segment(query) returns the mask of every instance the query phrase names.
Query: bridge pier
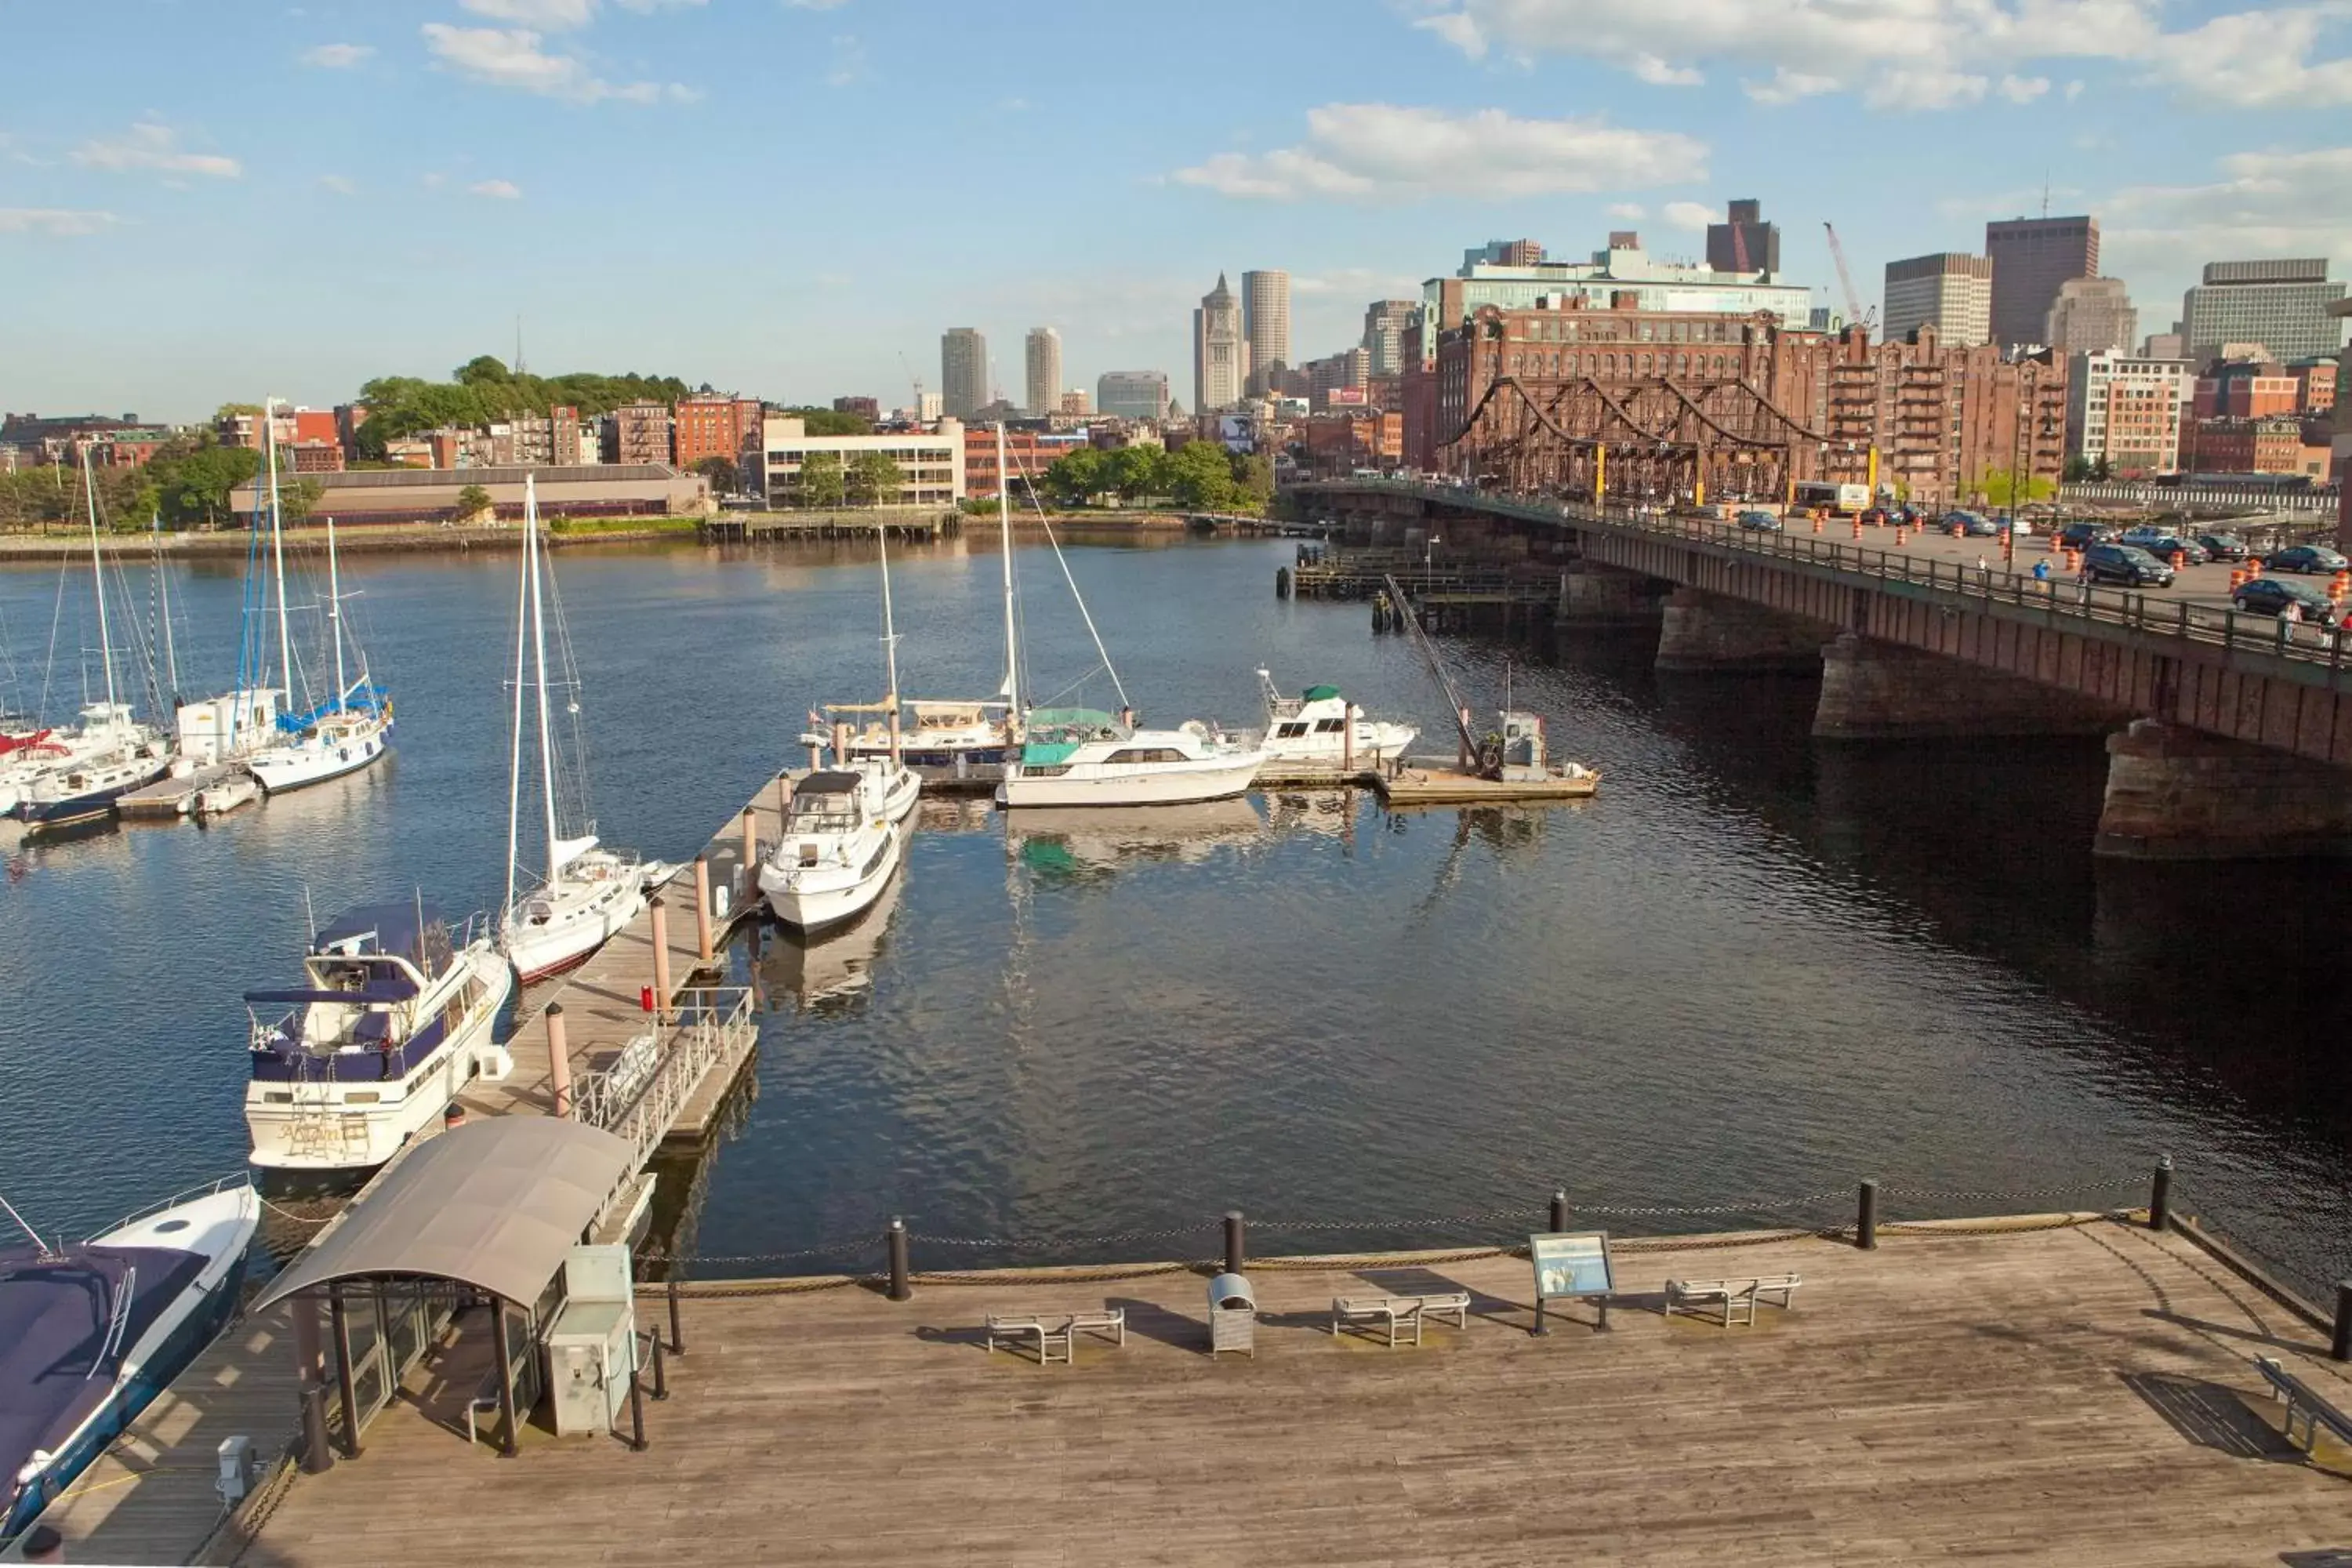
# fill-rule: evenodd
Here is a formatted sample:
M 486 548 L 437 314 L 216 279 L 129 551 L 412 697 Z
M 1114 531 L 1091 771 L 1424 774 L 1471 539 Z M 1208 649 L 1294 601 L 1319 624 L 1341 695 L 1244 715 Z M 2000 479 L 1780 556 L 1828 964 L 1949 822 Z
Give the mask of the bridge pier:
M 2109 772 L 2094 853 L 2101 857 L 2150 860 L 2263 858 L 2352 855 L 2352 773 L 2294 755 L 2144 718 L 2108 738 Z
M 1639 574 L 1600 567 L 1579 562 L 1572 563 L 1562 573 L 1559 601 L 1554 623 L 1559 631 L 1647 629 L 1660 626 L 1662 608 L 1653 580 Z
M 2007 737 L 2097 733 L 2114 729 L 2123 716 L 2108 704 L 2067 690 L 1987 669 L 1956 659 L 1844 631 L 1822 651 L 1822 685 L 1812 731 L 1816 739 L 1853 740 Z
M 1655 665 L 1660 671 L 1737 673 L 1815 672 L 1821 666 L 1822 644 L 1832 633 L 1825 624 L 1686 586 L 1676 586 L 1664 604 Z

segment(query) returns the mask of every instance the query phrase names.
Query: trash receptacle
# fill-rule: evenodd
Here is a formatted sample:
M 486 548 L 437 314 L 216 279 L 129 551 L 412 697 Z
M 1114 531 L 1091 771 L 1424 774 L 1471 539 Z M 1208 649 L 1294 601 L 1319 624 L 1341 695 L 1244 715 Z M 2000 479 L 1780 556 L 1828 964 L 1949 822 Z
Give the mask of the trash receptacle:
M 1256 1306 L 1251 1285 L 1245 1275 L 1227 1272 L 1215 1275 L 1208 1284 L 1209 1316 L 1212 1333 L 1212 1355 L 1233 1350 L 1249 1354 L 1254 1360 L 1254 1331 Z

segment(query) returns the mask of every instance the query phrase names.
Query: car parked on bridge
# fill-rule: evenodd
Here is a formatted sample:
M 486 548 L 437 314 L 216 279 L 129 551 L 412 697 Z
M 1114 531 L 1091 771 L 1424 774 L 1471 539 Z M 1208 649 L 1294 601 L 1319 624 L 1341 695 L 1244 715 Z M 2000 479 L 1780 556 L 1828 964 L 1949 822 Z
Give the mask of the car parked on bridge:
M 2232 605 L 2246 613 L 2280 616 L 2290 603 L 2295 605 L 2301 621 L 2333 628 L 2343 622 L 2343 607 L 2331 601 L 2326 593 L 2307 584 L 2285 578 L 2262 577 L 2244 584 L 2231 593 Z
M 2224 562 L 2242 562 L 2249 558 L 2251 552 L 2245 542 L 2234 534 L 2223 531 L 2196 533 L 2195 542 L 2205 550 L 2210 560 Z
M 2116 542 L 2093 543 L 2084 553 L 2083 570 L 2093 583 L 2118 583 L 2127 586 L 2169 587 L 2174 580 L 2173 569 L 2144 550 Z
M 2327 574 L 2352 569 L 2352 561 L 2333 549 L 2319 545 L 2294 545 L 2273 551 L 2263 558 L 2264 568 L 2270 571 L 2309 574 L 2314 573 Z
M 1736 520 L 1738 526 L 1744 530 L 1759 531 L 1784 531 L 1784 524 L 1781 519 L 1769 512 L 1755 510 L 1747 510 L 1738 512 Z
M 2060 543 L 2067 549 L 2086 550 L 2094 545 L 2114 542 L 2119 539 L 2119 531 L 2108 525 L 2089 521 L 2078 521 L 2063 526 L 2056 536 Z
M 2177 552 L 2183 565 L 2204 565 L 2210 558 L 2210 553 L 2195 540 L 2161 529 L 2142 528 L 2127 531 L 2119 542 L 2145 550 L 2160 561 L 2171 563 Z
M 1946 513 L 1942 521 L 1947 529 L 1957 524 L 1965 537 L 1999 537 L 2003 531 L 2001 523 L 1997 521 L 1971 511 L 1958 510 Z

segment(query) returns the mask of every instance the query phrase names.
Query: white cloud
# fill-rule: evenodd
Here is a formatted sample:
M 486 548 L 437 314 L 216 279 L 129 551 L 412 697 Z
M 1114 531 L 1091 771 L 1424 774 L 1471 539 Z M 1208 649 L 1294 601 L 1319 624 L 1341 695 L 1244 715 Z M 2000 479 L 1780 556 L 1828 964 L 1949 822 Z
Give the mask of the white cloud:
M 374 54 L 375 50 L 370 46 L 343 43 L 331 43 L 317 46 L 303 52 L 299 58 L 304 64 L 327 68 L 347 68 L 357 65 Z
M 528 28 L 469 28 L 428 22 L 421 29 L 429 49 L 439 61 L 467 79 L 483 84 L 583 103 L 615 100 L 646 105 L 667 100 L 681 102 L 697 101 L 700 93 L 682 84 L 643 81 L 617 85 L 597 77 L 583 58 L 541 48 L 541 34 Z M 509 4 L 511 0 L 485 0 L 491 4 Z
M 2045 95 L 2053 85 L 2047 77 L 2023 78 L 2014 74 L 2006 74 L 1998 82 L 1998 91 L 2011 101 L 2021 105 L 2031 102 Z
M 335 194 L 348 196 L 357 195 L 358 187 L 356 181 L 346 175 L 331 174 L 320 176 L 318 183 L 322 188 Z
M 37 234 L 58 237 L 88 236 L 120 224 L 122 220 L 110 212 L 93 210 L 0 207 L 0 234 Z
M 1685 133 L 1617 128 L 1598 118 L 1529 120 L 1492 109 L 1464 113 L 1378 103 L 1326 105 L 1308 110 L 1306 143 L 1260 154 L 1226 153 L 1173 173 L 1174 180 L 1231 196 L 1287 201 L 1319 198 L 1369 201 L 1410 201 L 1435 195 L 1494 200 L 1645 186 L 1704 179 L 1706 146 Z
M 593 20 L 596 0 L 459 0 L 461 8 L 472 14 L 531 28 L 560 31 L 584 27 Z
M 2078 79 L 2070 80 L 2064 85 L 2063 95 L 2065 100 L 2071 103 L 2078 100 L 2084 91 L 2086 83 Z
M 1605 215 L 1614 220 L 1631 222 L 1641 221 L 1646 215 L 1645 208 L 1639 203 L 1616 203 L 1606 206 Z
M 823 79 L 827 86 L 837 88 L 848 87 L 868 76 L 866 50 L 860 40 L 854 35 L 838 35 L 832 38 L 833 60 Z
M 1557 54 L 1601 60 L 1654 84 L 1685 85 L 1708 60 L 1770 75 L 1746 84 L 1751 99 L 1772 105 L 1830 90 L 1859 93 L 1874 107 L 1916 109 L 1950 108 L 1980 102 L 1993 80 L 2032 82 L 2032 63 L 2068 59 L 2107 60 L 2141 68 L 2148 81 L 2171 87 L 2189 101 L 2243 106 L 2352 103 L 2352 57 L 2319 58 L 2326 30 L 2352 13 L 2346 0 L 2321 0 L 2223 15 L 2168 32 L 2165 23 L 2179 12 L 2166 0 L 1437 0 L 1447 8 L 1414 22 L 1475 60 L 1498 51 L 1519 60 Z
M 518 185 L 505 179 L 487 179 L 467 185 L 467 193 L 478 197 L 504 200 L 520 200 L 523 193 Z
M 70 153 L 76 164 L 118 172 L 146 170 L 175 174 L 195 174 L 218 178 L 236 178 L 244 173 L 238 160 L 224 155 L 180 151 L 175 132 L 159 121 L 144 121 L 133 124 L 121 138 L 91 140 Z
M 1719 219 L 1714 209 L 1703 204 L 1690 201 L 1675 201 L 1665 204 L 1661 210 L 1661 217 L 1676 228 L 1692 231 L 1702 231 Z
M 2352 254 L 2352 145 L 2291 153 L 2243 153 L 2219 159 L 2220 179 L 2204 184 L 2128 187 L 2111 193 L 2093 206 L 2102 220 L 2102 271 L 2177 271 L 2187 258 L 2261 255 L 2342 256 Z

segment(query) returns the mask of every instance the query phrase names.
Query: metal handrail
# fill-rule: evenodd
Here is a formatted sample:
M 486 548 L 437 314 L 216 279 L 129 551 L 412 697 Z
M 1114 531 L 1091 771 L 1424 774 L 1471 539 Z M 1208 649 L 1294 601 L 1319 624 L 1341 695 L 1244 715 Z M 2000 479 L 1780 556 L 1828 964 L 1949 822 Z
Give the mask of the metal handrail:
M 612 1132 L 629 1142 L 639 1165 L 650 1156 L 705 1075 L 757 1031 L 749 987 L 694 988 L 684 993 L 679 1022 L 656 1027 L 661 1053 L 657 1065 L 632 1094 L 609 1104 L 598 1088 L 604 1074 L 590 1075 L 580 1099 L 580 1120 Z
M 2307 639 L 2302 626 L 2271 616 L 2171 601 L 2173 614 L 2151 613 L 2147 594 L 2031 578 L 1809 536 L 1745 530 L 1731 524 L 1574 502 L 1534 503 L 1463 489 L 1392 480 L 1340 480 L 1352 489 L 1387 490 L 1538 522 L 1573 521 L 1624 532 L 1705 544 L 1717 549 L 1787 560 L 1880 581 L 1926 588 L 1931 593 L 2041 611 L 2053 620 L 2062 617 L 2121 626 L 2141 635 L 2161 637 L 2273 657 L 2310 668 L 2326 668 L 2331 688 L 2340 680 L 2352 624 L 2332 633 L 2315 626 Z

